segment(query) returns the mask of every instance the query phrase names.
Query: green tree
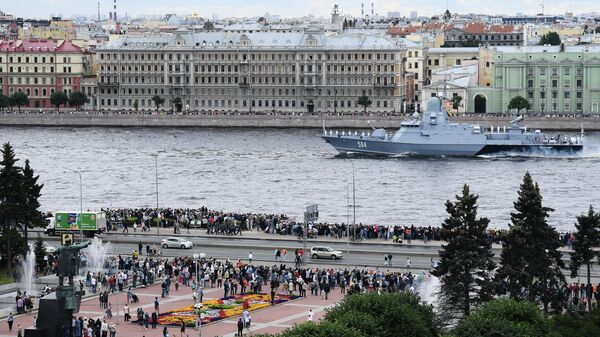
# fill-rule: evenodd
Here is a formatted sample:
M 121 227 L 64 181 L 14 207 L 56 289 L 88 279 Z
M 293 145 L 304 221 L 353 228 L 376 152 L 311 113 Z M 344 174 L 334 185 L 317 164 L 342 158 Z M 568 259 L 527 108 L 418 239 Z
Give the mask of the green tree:
M 154 103 L 156 107 L 156 111 L 158 112 L 160 105 L 161 105 L 165 102 L 164 98 L 161 97 L 157 95 L 154 95 L 152 98 L 152 100 Z
M 448 319 L 453 319 L 468 316 L 473 308 L 477 307 L 492 299 L 493 287 L 492 273 L 495 268 L 495 264 L 492 260 L 494 255 L 491 250 L 491 243 L 487 238 L 486 232 L 489 222 L 488 218 L 477 218 L 477 204 L 478 196 L 470 193 L 469 186 L 465 184 L 461 195 L 457 195 L 455 202 L 447 201 L 445 205 L 448 216 L 442 225 L 443 229 L 446 234 L 447 243 L 439 253 L 441 259 L 431 274 L 440 277 L 441 285 L 440 292 L 438 293 L 441 310 Z
M 364 95 L 358 98 L 358 105 L 360 105 L 363 107 L 365 115 L 367 110 L 367 109 L 372 103 L 371 99 L 368 96 Z
M 0 111 L 4 111 L 6 108 L 10 107 L 10 98 L 1 93 L 0 94 Z
M 34 251 L 36 263 L 37 270 L 39 271 L 43 271 L 46 266 L 45 267 L 46 262 L 44 259 L 47 253 L 41 237 L 38 237 L 34 245 Z
M 595 34 L 600 34 L 600 26 L 597 26 L 595 29 Z
M 503 299 L 490 302 L 483 307 L 475 312 L 460 323 L 454 331 L 454 337 L 558 337 L 558 335 L 553 329 L 552 322 L 542 315 L 539 309 L 535 304 L 527 302 L 520 302 L 510 299 Z
M 67 94 L 62 91 L 56 91 L 51 94 L 50 99 L 51 104 L 55 106 L 57 110 L 58 111 L 61 105 L 66 104 L 69 100 Z
M 542 205 L 542 197 L 538 184 L 534 182 L 528 171 L 524 177 L 518 193 L 518 199 L 514 204 L 515 212 L 511 213 L 511 224 L 501 252 L 501 266 L 498 270 L 496 276 L 503 289 L 509 292 L 511 298 L 519 298 L 524 297 L 521 292 L 522 287 L 527 298 L 531 302 L 542 301 L 546 313 L 548 309 L 548 289 L 554 289 L 553 294 L 563 290 L 566 282 L 561 269 L 565 267 L 560 250 L 561 244 L 558 234 L 555 229 L 548 224 L 547 220 L 552 209 Z
M 285 337 L 338 337 L 342 336 L 347 337 L 367 337 L 358 331 L 343 325 L 326 321 L 323 321 L 318 324 L 309 322 L 294 326 L 293 328 L 287 330 L 276 336 Z M 275 335 L 264 334 L 259 335 L 252 335 L 256 337 L 271 337 Z
M 22 187 L 26 199 L 26 203 L 23 212 L 23 217 L 19 220 L 23 226 L 22 229 L 26 242 L 28 238 L 28 228 L 43 227 L 45 224 L 41 212 L 38 210 L 40 206 L 39 199 L 41 196 L 41 191 L 44 185 L 38 183 L 39 176 L 36 176 L 34 171 L 31 167 L 28 159 L 25 160 L 25 165 L 22 171 L 23 179 L 23 183 Z
M 455 95 L 457 96 L 453 96 L 451 100 L 452 106 L 454 110 L 458 110 L 463 99 L 463 97 L 459 95 Z
M 203 26 L 203 30 L 208 31 L 210 31 L 214 30 L 214 23 L 210 21 L 206 21 L 208 22 L 205 22 Z
M 138 99 L 134 100 L 133 105 L 133 109 L 134 107 L 135 111 L 137 111 L 139 106 L 138 104 L 138 100 L 136 100 Z
M 545 34 L 540 38 L 539 45 L 559 45 L 561 44 L 561 40 L 559 34 L 556 32 L 552 31 Z
M 174 103 L 177 112 L 181 112 L 182 110 L 182 101 L 181 97 L 175 97 L 173 100 L 173 105 Z
M 586 266 L 587 272 L 587 298 L 588 310 L 592 311 L 591 267 L 593 260 L 600 257 L 600 251 L 593 248 L 600 246 L 600 214 L 595 212 L 591 204 L 587 214 L 584 214 L 577 217 L 576 230 L 574 234 L 573 251 L 571 255 L 570 268 L 572 277 L 577 277 L 581 266 Z
M 20 241 L 24 241 L 16 229 L 20 219 L 24 218 L 24 212 L 26 201 L 26 196 L 23 190 L 23 180 L 22 171 L 20 167 L 16 165 L 19 159 L 16 158 L 12 146 L 8 143 L 3 145 L 2 154 L 2 160 L 0 163 L 0 201 L 0 224 L 2 227 L 2 246 L 3 259 L 7 264 L 7 268 L 10 273 L 14 256 L 25 254 L 27 245 L 23 245 Z M 25 247 L 25 251 L 17 249 L 19 246 Z
M 19 91 L 17 92 L 16 92 L 10 96 L 10 100 L 11 106 L 17 106 L 19 113 L 22 106 L 29 104 L 29 100 L 28 96 L 24 93 L 20 91 Z
M 514 96 L 510 101 L 508 107 L 509 110 L 517 109 L 518 111 L 530 109 L 530 105 L 529 101 L 525 98 L 521 96 Z
M 597 308 L 586 314 L 582 314 L 575 312 L 568 312 L 561 315 L 557 315 L 553 317 L 553 327 L 560 336 L 565 337 L 583 337 L 600 336 L 600 308 Z
M 365 336 L 397 336 L 399 332 L 408 337 L 417 336 L 421 337 L 438 336 L 440 331 L 439 324 L 431 306 L 423 304 L 418 296 L 410 293 L 380 293 L 375 292 L 364 294 L 354 294 L 346 297 L 326 314 L 325 321 L 336 323 L 358 331 Z
M 78 91 L 76 91 L 71 93 L 68 100 L 70 105 L 77 108 L 75 109 L 77 110 L 87 102 L 87 97 L 84 92 Z

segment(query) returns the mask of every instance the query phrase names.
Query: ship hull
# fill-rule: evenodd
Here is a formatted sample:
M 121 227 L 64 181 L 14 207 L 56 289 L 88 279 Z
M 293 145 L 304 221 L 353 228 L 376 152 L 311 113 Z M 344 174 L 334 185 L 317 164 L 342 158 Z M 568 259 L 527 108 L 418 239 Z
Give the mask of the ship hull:
M 584 145 L 578 144 L 521 144 L 517 145 L 493 144 L 422 144 L 395 142 L 383 140 L 363 139 L 352 137 L 322 136 L 323 139 L 332 146 L 340 153 L 356 153 L 368 155 L 385 156 L 390 156 L 406 154 L 412 154 L 428 156 L 460 156 L 467 157 L 503 153 L 526 154 L 576 154 L 582 151 Z
M 484 144 L 421 144 L 394 142 L 380 140 L 360 139 L 330 136 L 321 136 L 324 140 L 335 148 L 340 153 L 356 153 L 385 156 L 389 156 L 405 154 L 413 154 L 431 156 L 474 156 L 483 149 Z

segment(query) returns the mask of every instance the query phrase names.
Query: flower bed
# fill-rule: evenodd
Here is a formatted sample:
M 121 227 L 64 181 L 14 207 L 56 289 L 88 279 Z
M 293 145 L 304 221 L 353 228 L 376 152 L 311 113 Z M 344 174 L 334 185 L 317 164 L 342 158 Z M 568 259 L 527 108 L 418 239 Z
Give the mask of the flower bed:
M 205 314 L 204 318 L 201 323 L 205 324 L 223 319 L 241 315 L 244 310 L 252 311 L 271 306 L 269 294 L 246 294 L 244 295 L 237 295 L 219 299 L 204 301 L 200 312 Z M 193 304 L 188 306 L 174 310 L 159 314 L 158 320 L 158 324 L 163 325 L 181 326 L 182 319 L 188 327 L 194 327 L 198 316 Z M 275 295 L 275 304 L 283 303 L 297 298 L 297 296 L 279 295 Z

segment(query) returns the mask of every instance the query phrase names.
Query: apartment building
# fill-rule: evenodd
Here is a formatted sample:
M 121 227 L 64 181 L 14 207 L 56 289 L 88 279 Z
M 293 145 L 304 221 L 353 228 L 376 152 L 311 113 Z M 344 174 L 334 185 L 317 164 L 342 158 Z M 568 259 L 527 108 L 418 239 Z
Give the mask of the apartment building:
M 90 107 L 101 110 L 133 110 L 135 105 L 141 110 L 156 109 L 151 97 L 158 95 L 165 99 L 164 110 L 198 111 L 202 112 L 215 111 L 246 113 L 261 113 L 282 112 L 286 113 L 341 112 L 347 113 L 361 111 L 357 98 L 363 95 L 369 96 L 373 103 L 369 111 L 380 113 L 401 112 L 406 98 L 403 58 L 406 47 L 384 35 L 371 32 L 328 35 L 318 30 L 291 32 L 258 31 L 254 32 L 225 31 L 195 33 L 182 28 L 170 34 L 123 37 L 95 50 L 98 67 L 97 94 L 91 99 Z
M 0 86 L 4 95 L 10 95 L 18 91 L 26 93 L 29 97 L 29 107 L 51 107 L 50 95 L 56 91 L 63 91 L 68 94 L 80 90 L 80 79 L 90 71 L 90 59 L 88 54 L 83 50 L 69 41 L 61 40 L 11 40 L 9 41 L 0 41 Z

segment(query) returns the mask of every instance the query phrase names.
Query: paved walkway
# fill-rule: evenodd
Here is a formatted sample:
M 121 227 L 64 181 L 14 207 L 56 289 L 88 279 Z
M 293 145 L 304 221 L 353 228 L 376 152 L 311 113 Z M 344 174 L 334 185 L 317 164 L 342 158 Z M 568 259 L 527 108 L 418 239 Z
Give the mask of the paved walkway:
M 318 296 L 310 295 L 306 298 L 301 298 L 272 307 L 250 312 L 252 320 L 251 328 L 246 333 L 277 333 L 296 324 L 307 320 L 309 310 L 312 309 L 315 314 L 313 319 L 318 320 L 324 316 L 324 310 L 343 298 L 338 287 L 332 291 L 328 300 L 322 299 Z M 130 312 L 134 316 L 138 307 L 142 307 L 146 311 L 152 312 L 154 307 L 154 298 L 158 297 L 160 305 L 160 312 L 172 310 L 193 304 L 191 288 L 182 286 L 177 293 L 172 286 L 170 297 L 160 298 L 161 289 L 159 283 L 144 289 L 138 288 L 134 291 L 141 301 L 135 304 L 130 304 Z M 107 322 L 117 322 L 117 336 L 162 337 L 162 325 L 155 329 L 145 329 L 139 325 L 123 322 L 123 307 L 127 297 L 126 293 L 116 293 L 109 296 L 109 301 L 112 305 L 115 317 Z M 208 324 L 202 327 L 202 336 L 233 336 L 237 331 L 237 324 L 238 316 Z M 16 316 L 12 333 L 8 331 L 8 326 L 5 319 L 0 320 L 0 337 L 16 336 L 17 325 L 20 324 L 24 328 L 32 326 L 36 313 Z M 92 297 L 82 301 L 78 316 L 98 318 L 104 316 L 104 309 L 100 308 L 98 298 Z M 204 300 L 219 298 L 223 297 L 223 290 L 219 288 L 205 288 Z M 173 337 L 180 337 L 180 327 L 168 327 L 169 335 Z M 189 336 L 198 336 L 200 332 L 188 327 L 186 331 Z

